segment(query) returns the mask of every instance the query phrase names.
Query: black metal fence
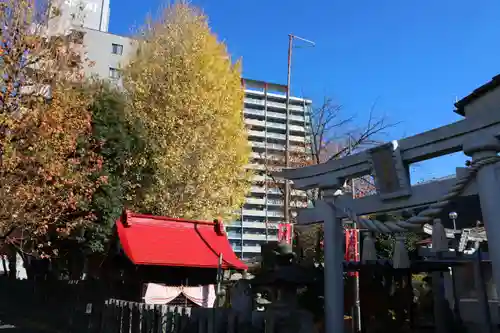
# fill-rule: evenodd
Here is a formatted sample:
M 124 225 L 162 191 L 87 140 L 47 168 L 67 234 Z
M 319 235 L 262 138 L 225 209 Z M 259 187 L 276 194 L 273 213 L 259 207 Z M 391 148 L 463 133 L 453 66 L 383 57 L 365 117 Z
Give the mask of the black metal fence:
M 0 278 L 0 318 L 2 322 L 22 327 L 30 327 L 65 332 L 94 332 L 96 328 L 93 323 L 99 322 L 103 311 L 106 296 L 98 284 L 84 281 L 43 281 L 37 282 L 25 280 L 13 280 L 5 278 Z

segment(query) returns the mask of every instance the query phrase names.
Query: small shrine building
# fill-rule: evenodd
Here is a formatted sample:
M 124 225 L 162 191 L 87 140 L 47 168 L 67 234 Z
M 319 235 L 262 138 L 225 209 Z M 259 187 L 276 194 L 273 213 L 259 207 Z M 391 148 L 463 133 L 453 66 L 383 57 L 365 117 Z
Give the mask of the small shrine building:
M 215 299 L 215 287 L 222 278 L 224 270 L 243 271 L 248 267 L 237 258 L 227 238 L 222 222 L 216 220 L 212 222 L 191 220 L 138 214 L 126 211 L 116 223 L 114 237 L 106 260 L 103 264 L 105 279 L 112 290 L 115 298 L 126 300 L 144 302 L 152 304 L 170 304 L 175 300 L 183 299 L 184 305 L 211 307 Z

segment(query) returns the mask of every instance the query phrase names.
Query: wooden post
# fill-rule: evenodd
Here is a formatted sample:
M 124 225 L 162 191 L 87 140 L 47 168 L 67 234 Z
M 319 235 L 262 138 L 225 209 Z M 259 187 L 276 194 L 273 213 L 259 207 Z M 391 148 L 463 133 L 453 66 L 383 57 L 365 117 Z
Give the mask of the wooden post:
M 170 333 L 167 331 L 168 313 L 168 309 L 166 305 L 161 305 L 161 317 L 160 328 L 160 332 L 158 333 Z
M 122 302 L 122 328 L 121 333 L 131 333 L 131 304 L 127 302 Z
M 215 303 L 214 308 L 220 307 L 219 306 L 221 290 L 221 286 L 223 277 L 222 269 L 223 259 L 223 255 L 221 252 L 219 255 L 218 262 L 217 275 L 216 294 Z

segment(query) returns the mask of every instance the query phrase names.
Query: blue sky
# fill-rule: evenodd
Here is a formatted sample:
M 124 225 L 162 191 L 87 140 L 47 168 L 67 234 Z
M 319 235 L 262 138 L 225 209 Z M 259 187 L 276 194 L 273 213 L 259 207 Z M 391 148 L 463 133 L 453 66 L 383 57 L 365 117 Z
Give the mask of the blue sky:
M 212 29 L 227 45 L 232 57 L 243 59 L 243 73 L 245 77 L 286 84 L 287 37 L 291 33 L 315 41 L 316 48 L 302 48 L 294 50 L 292 77 L 292 92 L 297 95 L 305 95 L 320 103 L 325 96 L 330 96 L 343 106 L 346 115 L 357 114 L 360 125 L 376 100 L 376 114 L 388 116 L 391 122 L 401 122 L 385 139 L 392 140 L 441 126 L 459 119 L 452 111 L 455 98 L 463 97 L 498 73 L 500 58 L 500 25 L 498 21 L 500 1 L 496 0 L 428 0 L 410 1 L 384 0 L 344 1 L 312 0 L 308 1 L 286 0 L 197 0 L 192 3 L 202 8 L 209 17 Z M 155 13 L 162 0 L 111 0 L 110 32 L 127 35 L 133 26 L 140 25 L 148 12 Z M 453 173 L 456 166 L 462 166 L 463 156 L 455 156 L 421 164 L 415 171 L 415 178 L 431 178 Z

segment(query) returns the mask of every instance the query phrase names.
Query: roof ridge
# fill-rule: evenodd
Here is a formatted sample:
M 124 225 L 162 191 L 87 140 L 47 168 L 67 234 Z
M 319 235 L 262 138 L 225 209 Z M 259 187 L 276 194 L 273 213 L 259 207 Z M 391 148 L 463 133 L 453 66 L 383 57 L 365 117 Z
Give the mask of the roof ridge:
M 216 225 L 216 222 L 214 221 L 194 220 L 181 218 L 177 218 L 162 216 L 157 216 L 153 215 L 136 213 L 126 210 L 122 217 L 122 222 L 128 223 L 129 218 L 149 219 L 150 220 L 168 222 L 174 222 L 187 223 L 214 226 Z M 141 221 L 140 223 L 146 223 Z M 137 223 L 135 220 L 134 223 Z

